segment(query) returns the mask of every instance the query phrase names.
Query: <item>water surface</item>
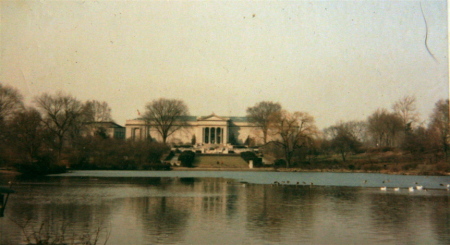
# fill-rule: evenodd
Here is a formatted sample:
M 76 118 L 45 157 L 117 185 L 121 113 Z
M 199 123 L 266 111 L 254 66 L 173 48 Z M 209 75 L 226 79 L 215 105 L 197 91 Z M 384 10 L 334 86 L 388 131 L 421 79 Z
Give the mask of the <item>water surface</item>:
M 97 228 L 101 228 L 100 241 L 109 234 L 108 244 L 306 244 L 450 244 L 450 191 L 439 184 L 450 183 L 450 176 L 402 176 L 375 174 L 313 173 L 194 171 L 171 171 L 167 172 L 147 171 L 77 171 L 70 173 L 36 179 L 22 179 L 13 187 L 18 193 L 11 196 L 4 218 L 0 218 L 0 244 L 25 244 L 26 240 L 21 228 L 28 220 L 27 228 L 36 228 L 44 222 L 51 222 L 54 230 L 66 224 L 66 235 L 92 234 Z M 426 190 L 410 192 L 405 188 L 422 184 Z M 388 186 L 388 191 L 380 191 L 379 186 Z M 3 177 L 0 184 L 5 185 L 7 180 Z M 394 191 L 392 187 L 401 187 L 401 191 Z M 272 185 L 276 180 L 284 185 Z

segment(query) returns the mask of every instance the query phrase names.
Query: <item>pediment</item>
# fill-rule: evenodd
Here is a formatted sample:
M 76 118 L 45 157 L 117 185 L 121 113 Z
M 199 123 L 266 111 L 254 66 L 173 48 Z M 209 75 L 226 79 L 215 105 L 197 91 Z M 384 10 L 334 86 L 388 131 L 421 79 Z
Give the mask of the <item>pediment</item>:
M 213 113 L 214 114 L 208 115 L 210 116 L 201 117 L 196 120 L 200 121 L 227 121 L 230 119 L 228 118 L 218 116 Z

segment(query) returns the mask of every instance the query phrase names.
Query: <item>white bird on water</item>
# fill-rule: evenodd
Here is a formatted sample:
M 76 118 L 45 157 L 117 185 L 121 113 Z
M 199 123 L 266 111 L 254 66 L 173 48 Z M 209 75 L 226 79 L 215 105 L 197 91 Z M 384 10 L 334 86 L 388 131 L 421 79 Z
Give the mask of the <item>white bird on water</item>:
M 387 187 L 385 186 L 383 187 L 381 187 L 380 190 L 383 191 L 387 191 Z
M 423 186 L 416 186 L 416 189 L 419 190 L 423 190 Z
M 408 188 L 409 192 L 414 192 L 414 187 L 410 187 Z
M 401 188 L 398 187 L 394 188 L 394 191 L 400 191 L 400 189 Z

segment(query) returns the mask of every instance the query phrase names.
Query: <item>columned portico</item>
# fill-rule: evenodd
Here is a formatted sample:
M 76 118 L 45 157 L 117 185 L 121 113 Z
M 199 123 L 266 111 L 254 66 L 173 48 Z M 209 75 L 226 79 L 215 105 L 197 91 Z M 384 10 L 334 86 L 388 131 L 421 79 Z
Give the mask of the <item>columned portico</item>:
M 227 138 L 228 138 L 226 133 L 227 131 L 227 127 L 218 127 L 213 126 L 209 127 L 203 127 L 202 130 L 202 143 L 205 144 L 227 144 Z
M 220 117 L 214 114 L 213 115 L 198 118 L 197 120 L 198 126 L 202 129 L 199 131 L 201 142 L 199 142 L 203 144 L 224 145 L 228 144 L 228 134 L 229 118 Z

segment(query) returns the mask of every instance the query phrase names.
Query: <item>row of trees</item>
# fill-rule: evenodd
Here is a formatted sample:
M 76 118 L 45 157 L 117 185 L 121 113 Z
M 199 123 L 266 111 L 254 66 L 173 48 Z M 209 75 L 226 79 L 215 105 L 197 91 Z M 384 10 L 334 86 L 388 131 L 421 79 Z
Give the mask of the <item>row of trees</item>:
M 251 107 L 247 108 L 247 116 L 252 123 L 262 131 L 263 142 L 266 147 L 266 151 L 279 156 L 279 151 L 286 162 L 286 167 L 290 166 L 295 158 L 299 156 L 299 153 L 310 148 L 314 140 L 319 136 L 319 131 L 315 124 L 314 118 L 308 113 L 299 111 L 291 112 L 282 109 L 282 107 L 279 103 L 267 101 L 262 101 Z
M 159 166 L 164 155 L 171 150 L 166 144 L 167 137 L 186 125 L 178 120 L 189 114 L 187 106 L 180 100 L 161 99 L 153 101 L 147 104 L 144 119 L 152 122 L 163 139 L 162 143 L 148 141 L 136 142 L 117 140 L 109 137 L 101 123 L 106 122 L 112 122 L 111 109 L 107 103 L 94 100 L 81 101 L 69 94 L 59 92 L 52 94 L 44 93 L 33 98 L 33 107 L 25 107 L 23 97 L 17 89 L 0 83 L 0 165 L 14 165 L 24 172 L 45 174 L 54 171 L 63 171 L 58 166 L 70 165 L 75 168 L 132 169 L 146 169 L 163 168 L 167 166 Z
M 54 94 L 44 93 L 35 97 L 33 101 L 34 107 L 25 107 L 23 97 L 17 89 L 0 83 L 0 142 L 1 146 L 0 161 L 3 165 L 11 164 L 20 165 L 23 170 L 27 168 L 31 171 L 46 173 L 54 166 L 69 165 L 88 168 L 149 168 L 146 164 L 159 163 L 164 154 L 170 150 L 166 144 L 167 138 L 186 124 L 180 119 L 189 114 L 187 106 L 180 100 L 161 99 L 153 101 L 147 104 L 145 113 L 143 118 L 157 126 L 153 127 L 161 134 L 163 142 L 134 142 L 118 141 L 108 137 L 104 128 L 97 126 L 102 122 L 112 122 L 111 109 L 107 103 L 94 100 L 81 101 L 69 94 L 58 92 Z
M 65 163 L 80 147 L 84 147 L 85 141 L 84 137 L 92 134 L 105 137 L 101 128 L 92 129 L 88 126 L 87 122 L 107 122 L 112 121 L 111 114 L 111 109 L 106 102 L 91 100 L 83 102 L 70 95 L 60 92 L 53 94 L 44 93 L 32 99 L 35 107 L 26 107 L 23 102 L 23 97 L 17 89 L 0 83 L 0 143 L 1 147 L 0 158 L 2 165 L 13 164 L 18 165 L 25 171 L 27 165 L 31 171 L 46 173 L 54 170 Z
M 264 145 L 271 144 L 274 151 L 281 151 L 288 167 L 295 157 L 296 153 L 301 150 L 306 149 L 311 145 L 315 137 L 317 137 L 319 131 L 315 125 L 314 118 L 306 112 L 290 112 L 283 110 L 280 104 L 267 101 L 263 101 L 247 109 L 247 115 L 251 122 L 262 131 Z M 179 100 L 160 99 L 147 103 L 145 113 L 143 117 L 147 122 L 151 122 L 154 127 L 162 138 L 163 143 L 166 143 L 167 138 L 175 132 L 185 126 L 188 123 L 184 120 L 189 114 L 188 109 L 184 102 Z M 269 141 L 269 138 L 277 139 Z
M 400 150 L 418 157 L 422 157 L 427 154 L 438 160 L 448 160 L 450 136 L 449 109 L 449 100 L 441 100 L 437 101 L 433 112 L 430 116 L 427 125 L 421 120 L 417 111 L 415 96 L 406 96 L 393 103 L 391 111 L 381 108 L 372 113 L 366 120 L 356 121 L 343 121 L 319 131 L 314 123 L 314 118 L 306 112 L 288 112 L 278 103 L 267 101 L 260 102 L 247 109 L 247 117 L 260 129 L 266 152 L 284 160 L 289 167 L 293 162 L 299 162 L 314 154 L 328 154 L 333 153 L 338 154 L 345 163 L 349 154 L 371 151 L 385 151 Z
M 388 150 L 399 149 L 417 156 L 420 155 L 430 154 L 434 155 L 436 159 L 448 160 L 450 134 L 449 127 L 449 100 L 440 100 L 436 102 L 435 107 L 429 118 L 427 126 L 420 118 L 416 110 L 416 101 L 415 97 L 409 96 L 405 96 L 393 104 L 391 112 L 384 108 L 378 109 L 364 121 L 340 122 L 324 130 L 325 142 L 330 149 L 340 153 L 344 162 L 346 155 L 357 152 L 362 149 L 372 148 Z
M 101 128 L 89 129 L 86 122 L 101 122 L 112 121 L 110 108 L 107 103 L 93 100 L 83 102 L 70 95 L 60 92 L 53 94 L 44 93 L 34 98 L 34 107 L 24 107 L 23 98 L 16 89 L 0 84 L 0 145 L 2 143 L 1 162 L 19 162 L 32 163 L 41 161 L 52 162 L 60 164 L 69 159 L 75 164 L 86 164 L 96 159 L 106 159 L 105 150 L 97 145 L 119 145 L 111 153 L 116 160 L 109 160 L 119 165 L 123 162 L 130 164 L 156 162 L 169 150 L 166 145 L 168 137 L 185 126 L 189 111 L 184 101 L 161 98 L 148 103 L 142 118 L 151 124 L 160 135 L 163 141 L 158 145 L 145 143 L 141 146 L 126 147 L 122 145 L 131 143 L 103 143 L 97 139 L 110 140 Z M 399 149 L 415 154 L 431 154 L 444 159 L 448 159 L 449 143 L 449 100 L 441 100 L 437 102 L 427 125 L 421 121 L 416 109 L 416 98 L 412 96 L 405 96 L 393 104 L 391 110 L 381 108 L 372 113 L 366 120 L 358 121 L 339 122 L 321 131 L 316 126 L 313 116 L 302 111 L 288 112 L 278 102 L 262 101 L 247 109 L 247 117 L 260 131 L 265 152 L 277 158 L 283 159 L 288 167 L 313 155 L 334 153 L 339 154 L 345 163 L 349 154 L 366 151 L 371 149 L 386 150 Z M 152 149 L 159 149 L 157 154 Z M 121 149 L 129 149 L 123 153 Z M 121 155 L 113 154 L 121 151 Z
M 436 102 L 433 112 L 430 116 L 427 125 L 420 118 L 416 108 L 416 98 L 412 96 L 405 96 L 393 104 L 391 111 L 381 108 L 372 113 L 366 120 L 356 121 L 343 121 L 319 131 L 315 125 L 313 117 L 304 112 L 291 112 L 284 111 L 279 103 L 265 101 L 258 103 L 254 106 L 247 109 L 247 117 L 260 129 L 266 152 L 286 161 L 287 166 L 291 165 L 293 161 L 298 162 L 304 160 L 309 156 L 316 154 L 323 154 L 328 155 L 332 153 L 339 154 L 344 163 L 350 154 L 372 151 L 388 151 L 397 150 L 410 153 L 417 158 L 422 158 L 427 155 L 438 161 L 443 160 L 448 161 L 450 136 L 449 109 L 449 100 L 440 100 Z M 281 150 L 282 154 L 276 154 Z
M 417 155 L 432 154 L 438 159 L 448 160 L 450 138 L 449 121 L 449 100 L 441 100 L 437 101 L 433 112 L 430 116 L 428 126 L 421 120 L 417 111 L 416 100 L 415 96 L 405 96 L 394 103 L 391 111 L 381 107 L 374 112 L 365 120 L 357 121 L 339 122 L 321 131 L 315 125 L 314 117 L 306 112 L 297 111 L 291 112 L 283 109 L 279 102 L 263 101 L 247 108 L 247 117 L 261 132 L 263 145 L 268 153 L 285 160 L 287 166 L 305 159 L 310 155 L 335 153 L 340 155 L 345 163 L 349 154 L 371 150 L 385 151 L 397 149 Z M 182 119 L 189 115 L 188 109 L 183 101 L 178 100 L 158 99 L 147 104 L 144 119 L 153 124 L 163 139 L 163 143 L 166 143 L 167 138 L 186 124 Z

